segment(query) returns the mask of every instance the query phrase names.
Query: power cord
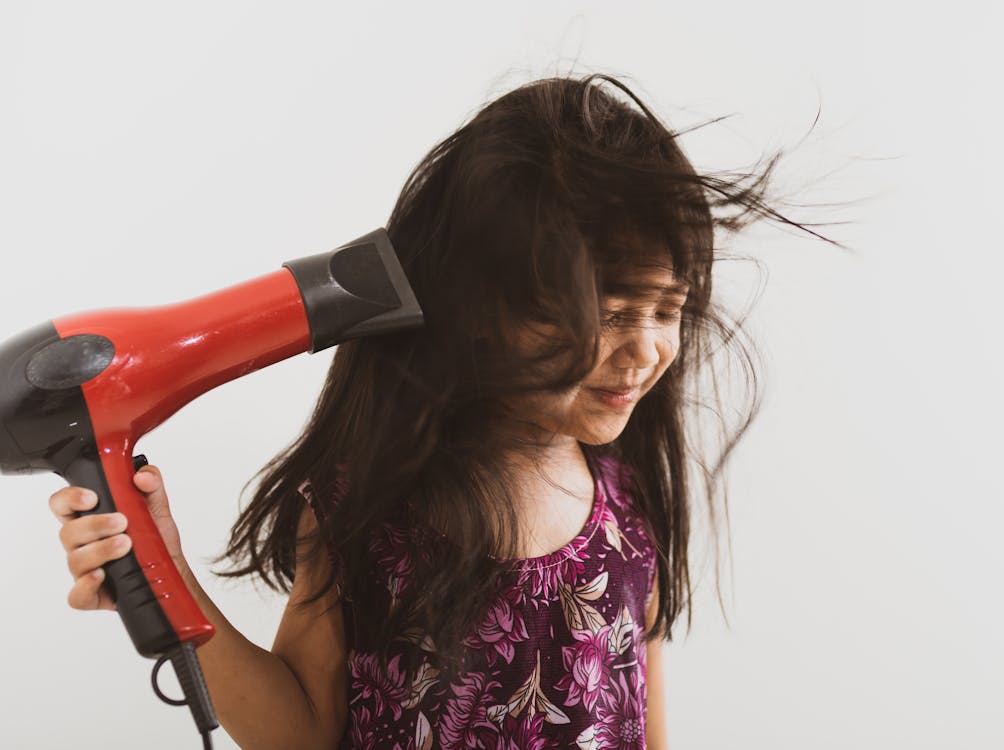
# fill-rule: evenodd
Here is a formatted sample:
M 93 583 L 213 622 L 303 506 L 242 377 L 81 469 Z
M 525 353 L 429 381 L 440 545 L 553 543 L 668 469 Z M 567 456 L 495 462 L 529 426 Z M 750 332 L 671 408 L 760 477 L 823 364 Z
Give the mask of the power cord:
M 164 702 L 175 706 L 188 705 L 191 711 L 198 729 L 202 736 L 204 750 L 212 750 L 211 731 L 219 726 L 216 718 L 194 646 L 191 642 L 184 642 L 157 659 L 152 672 L 151 679 L 154 692 Z M 163 693 L 157 681 L 159 670 L 169 659 L 185 696 L 183 700 L 170 698 Z

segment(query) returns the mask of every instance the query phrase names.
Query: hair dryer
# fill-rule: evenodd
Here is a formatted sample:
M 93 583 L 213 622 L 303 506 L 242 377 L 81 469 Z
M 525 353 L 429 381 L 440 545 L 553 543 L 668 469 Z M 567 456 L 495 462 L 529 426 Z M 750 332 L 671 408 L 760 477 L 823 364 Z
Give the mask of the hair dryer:
M 421 326 L 423 316 L 386 232 L 380 228 L 334 250 L 286 262 L 279 271 L 188 301 L 159 307 L 111 309 L 80 313 L 48 321 L 0 343 L 0 474 L 54 472 L 73 485 L 94 489 L 100 501 L 89 513 L 122 512 L 127 518 L 132 551 L 104 566 L 107 583 L 116 601 L 117 610 L 139 654 L 157 660 L 153 688 L 164 699 L 156 684 L 156 671 L 170 657 L 205 741 L 216 723 L 194 651 L 215 633 L 181 578 L 131 477 L 146 459 L 132 456 L 136 442 L 193 399 L 219 385 L 305 351 L 316 352 L 348 339 Z

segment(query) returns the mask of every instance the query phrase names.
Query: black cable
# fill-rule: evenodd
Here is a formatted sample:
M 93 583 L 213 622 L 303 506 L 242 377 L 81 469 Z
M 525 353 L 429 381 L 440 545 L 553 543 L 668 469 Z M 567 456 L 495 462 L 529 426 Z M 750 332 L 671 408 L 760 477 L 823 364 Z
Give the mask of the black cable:
M 154 693 L 164 702 L 175 706 L 188 705 L 202 737 L 204 750 L 212 750 L 211 731 L 219 726 L 212 705 L 193 644 L 185 641 L 157 659 L 151 677 Z M 169 659 L 185 696 L 183 700 L 173 699 L 165 695 L 160 688 L 157 679 L 160 668 Z
M 153 669 L 151 677 L 153 689 L 155 693 L 162 701 L 171 705 L 178 706 L 187 705 L 187 700 L 181 699 L 172 699 L 165 695 L 161 690 L 157 681 L 159 671 L 163 664 L 170 660 L 170 656 L 164 655 L 157 660 Z

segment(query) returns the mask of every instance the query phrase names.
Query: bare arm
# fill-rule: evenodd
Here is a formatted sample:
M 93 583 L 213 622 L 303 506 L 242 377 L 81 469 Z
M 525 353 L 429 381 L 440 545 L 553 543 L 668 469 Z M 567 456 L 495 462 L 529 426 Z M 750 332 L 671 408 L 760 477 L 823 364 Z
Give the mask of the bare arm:
M 322 747 L 334 748 L 341 739 L 348 720 L 348 694 L 349 668 L 342 607 L 340 603 L 325 612 L 335 600 L 331 594 L 303 609 L 293 607 L 327 579 L 330 569 L 330 561 L 325 556 L 310 565 L 299 563 L 291 594 L 272 646 L 272 652 L 286 664 L 298 680 L 308 698 Z M 301 514 L 298 534 L 300 538 L 316 528 L 316 521 L 310 508 L 306 506 Z
M 306 609 L 295 608 L 295 603 L 303 599 L 318 576 L 324 573 L 320 565 L 310 569 L 300 565 L 270 653 L 251 643 L 228 622 L 193 578 L 185 578 L 204 612 L 217 628 L 216 636 L 197 650 L 220 723 L 243 750 L 268 750 L 286 748 L 330 750 L 338 745 L 344 730 L 348 715 L 347 692 L 348 672 L 341 604 L 327 613 L 322 612 L 330 600 L 322 598 Z M 308 508 L 301 518 L 301 531 L 312 516 Z
M 665 685 L 664 656 L 665 644 L 662 639 L 656 639 L 647 644 L 646 658 L 647 664 L 646 746 L 650 750 L 668 750 L 667 727 L 665 711 Z M 650 628 L 656 617 L 659 596 L 658 577 L 653 581 L 653 591 L 650 603 L 646 612 L 646 629 Z
M 194 579 L 185 577 L 201 609 L 218 630 L 213 638 L 197 651 L 206 681 L 219 721 L 236 743 L 245 750 L 289 748 L 322 748 L 328 750 L 335 745 L 340 734 L 340 725 L 334 724 L 335 712 L 330 710 L 323 723 L 314 707 L 321 702 L 311 697 L 297 675 L 293 666 L 279 655 L 261 648 L 244 637 L 219 611 Z

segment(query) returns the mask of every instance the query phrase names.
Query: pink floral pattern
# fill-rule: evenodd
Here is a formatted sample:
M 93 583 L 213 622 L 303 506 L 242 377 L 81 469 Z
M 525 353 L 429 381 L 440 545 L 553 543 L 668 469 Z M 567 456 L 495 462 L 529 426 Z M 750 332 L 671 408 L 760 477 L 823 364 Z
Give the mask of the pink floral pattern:
M 573 748 L 634 750 L 645 747 L 646 655 L 643 631 L 646 603 L 655 575 L 655 552 L 631 492 L 630 476 L 625 467 L 596 449 L 585 446 L 596 480 L 594 509 L 584 529 L 561 550 L 536 558 L 514 561 L 495 601 L 463 641 L 470 650 L 466 668 L 460 671 L 437 661 L 433 642 L 422 632 L 409 632 L 395 642 L 397 650 L 387 663 L 387 678 L 381 674 L 375 653 L 367 649 L 365 625 L 356 623 L 351 601 L 345 601 L 350 667 L 349 726 L 341 745 L 342 750 L 382 747 L 415 750 L 464 747 L 499 750 Z M 390 606 L 412 581 L 416 531 L 385 525 L 373 539 L 378 564 L 372 574 L 375 590 L 385 592 Z M 320 516 L 338 501 L 327 497 L 323 507 L 306 481 L 300 491 Z M 402 655 L 416 656 L 408 662 L 421 665 L 413 675 L 404 673 Z
M 460 683 L 452 686 L 452 695 L 447 701 L 440 725 L 440 741 L 444 750 L 455 748 L 487 748 L 495 745 L 494 737 L 498 732 L 496 725 L 488 719 L 488 704 L 491 699 L 491 691 L 502 686 L 497 680 L 490 680 L 485 673 L 473 672 L 460 678 Z
M 562 657 L 566 674 L 554 684 L 557 689 L 568 691 L 567 705 L 573 705 L 581 700 L 587 709 L 592 711 L 601 694 L 607 687 L 617 653 L 610 648 L 610 625 L 606 625 L 595 632 L 588 630 L 573 630 L 572 635 L 580 642 L 574 647 L 562 646 Z
M 495 750 L 560 750 L 562 746 L 552 737 L 545 736 L 544 719 L 544 714 L 525 714 L 520 719 L 508 715 L 502 723 Z
M 499 655 L 508 663 L 512 662 L 515 652 L 515 644 L 528 640 L 528 635 L 523 616 L 517 607 L 522 598 L 520 590 L 515 587 L 510 587 L 497 598 L 475 632 L 464 639 L 464 644 L 470 648 L 483 650 L 486 655 L 490 666 L 494 666 Z
M 638 682 L 639 672 L 630 672 L 630 678 L 626 680 L 624 673 L 620 674 L 612 686 L 609 700 L 603 702 L 598 713 L 598 722 L 595 736 L 597 747 L 612 748 L 619 750 L 642 750 L 645 746 L 645 703 L 644 696 L 639 697 Z
M 535 608 L 552 600 L 563 582 L 574 580 L 586 570 L 584 552 L 572 552 L 553 561 L 551 555 L 527 560 L 519 568 L 519 585 L 526 588 L 527 594 Z
M 414 562 L 411 552 L 410 535 L 406 529 L 402 529 L 391 524 L 383 523 L 380 528 L 372 547 L 376 553 L 393 603 L 397 601 L 401 592 L 403 592 L 414 573 Z
M 405 683 L 405 675 L 399 670 L 400 654 L 395 655 L 388 663 L 388 675 L 390 679 L 385 679 L 380 671 L 375 654 L 357 654 L 350 662 L 352 688 L 360 698 L 373 698 L 375 714 L 379 715 L 389 710 L 395 719 L 400 719 L 403 711 L 403 704 L 409 695 L 409 690 Z

